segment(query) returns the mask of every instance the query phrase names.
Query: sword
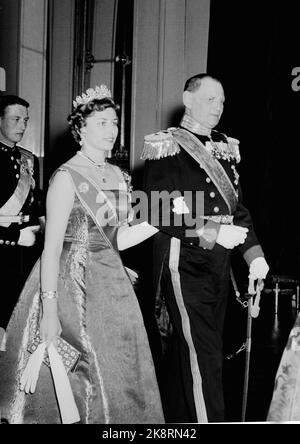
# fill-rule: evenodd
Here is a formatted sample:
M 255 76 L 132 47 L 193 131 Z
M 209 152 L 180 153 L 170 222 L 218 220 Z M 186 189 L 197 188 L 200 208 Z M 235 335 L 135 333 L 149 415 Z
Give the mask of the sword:
M 247 325 L 246 342 L 246 349 L 244 380 L 243 391 L 242 414 L 242 422 L 245 422 L 247 404 L 248 394 L 249 376 L 250 360 L 251 346 L 252 338 L 251 340 L 252 322 L 252 318 L 256 318 L 259 314 L 260 306 L 259 308 L 260 296 L 261 291 L 263 288 L 263 280 L 258 278 L 257 284 L 255 289 L 254 280 L 255 279 L 249 278 L 248 289 L 248 293 L 245 295 L 248 299 Z M 253 303 L 254 296 L 256 301 Z

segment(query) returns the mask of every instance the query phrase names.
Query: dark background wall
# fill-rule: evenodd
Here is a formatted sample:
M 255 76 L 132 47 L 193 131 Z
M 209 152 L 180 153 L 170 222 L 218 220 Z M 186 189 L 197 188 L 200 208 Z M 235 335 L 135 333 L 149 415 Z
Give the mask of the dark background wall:
M 208 58 L 208 71 L 221 79 L 223 83 L 226 97 L 225 110 L 218 129 L 228 135 L 239 139 L 242 161 L 239 168 L 245 205 L 251 210 L 257 233 L 262 243 L 273 273 L 300 275 L 300 236 L 298 219 L 299 195 L 299 177 L 298 152 L 300 147 L 299 132 L 300 108 L 300 91 L 297 91 L 297 76 L 292 74 L 293 69 L 300 66 L 299 39 L 299 8 L 296 1 L 279 2 L 263 1 L 228 1 L 211 0 Z
M 19 74 L 18 76 L 19 62 L 19 32 L 20 4 L 19 0 L 10 1 L 8 0 L 0 0 L 0 66 L 4 67 L 6 71 L 6 94 L 15 94 L 18 88 Z

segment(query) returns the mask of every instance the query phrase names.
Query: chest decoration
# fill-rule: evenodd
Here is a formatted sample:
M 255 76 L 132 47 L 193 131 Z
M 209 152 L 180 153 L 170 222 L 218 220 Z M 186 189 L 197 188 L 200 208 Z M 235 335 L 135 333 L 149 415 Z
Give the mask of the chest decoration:
M 131 181 L 132 180 L 131 175 L 128 174 L 125 170 L 121 170 L 122 174 L 126 184 L 127 191 L 130 195 L 131 192 L 132 194 L 133 188 Z
M 32 159 L 29 158 L 24 156 L 20 156 L 22 157 L 16 161 L 20 164 L 20 173 L 25 175 L 29 175 L 30 177 L 30 184 L 32 189 L 36 188 L 35 187 L 35 181 L 33 177 L 34 171 L 34 165 Z
M 231 169 L 233 170 L 234 178 L 234 183 L 237 187 L 239 179 L 239 175 L 235 167 L 235 165 L 231 165 Z
M 89 184 L 86 182 L 82 182 L 78 185 L 78 189 L 80 193 L 82 193 L 86 194 L 89 190 Z
M 227 138 L 228 143 L 222 142 L 224 141 L 219 142 L 215 142 L 211 140 L 205 143 L 205 148 L 213 157 L 231 162 L 240 163 L 239 142 L 237 139 Z

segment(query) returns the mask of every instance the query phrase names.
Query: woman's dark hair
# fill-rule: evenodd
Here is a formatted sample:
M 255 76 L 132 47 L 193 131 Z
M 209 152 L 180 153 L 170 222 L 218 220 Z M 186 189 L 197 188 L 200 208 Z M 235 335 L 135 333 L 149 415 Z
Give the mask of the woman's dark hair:
M 97 111 L 103 111 L 106 109 L 111 108 L 118 112 L 120 107 L 112 99 L 107 97 L 102 99 L 96 99 L 92 100 L 86 104 L 78 105 L 68 117 L 68 122 L 70 126 L 70 129 L 75 141 L 79 143 L 81 138 L 80 135 L 80 131 L 86 124 L 86 119 L 91 116 Z

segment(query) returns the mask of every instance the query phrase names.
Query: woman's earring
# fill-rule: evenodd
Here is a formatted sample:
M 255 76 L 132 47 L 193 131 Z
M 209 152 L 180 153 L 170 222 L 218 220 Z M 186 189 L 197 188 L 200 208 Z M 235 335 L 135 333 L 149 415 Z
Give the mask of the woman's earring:
M 107 153 L 106 158 L 111 158 L 112 157 L 111 150 L 108 150 Z
M 82 139 L 79 140 L 79 145 L 82 146 L 83 144 Z

